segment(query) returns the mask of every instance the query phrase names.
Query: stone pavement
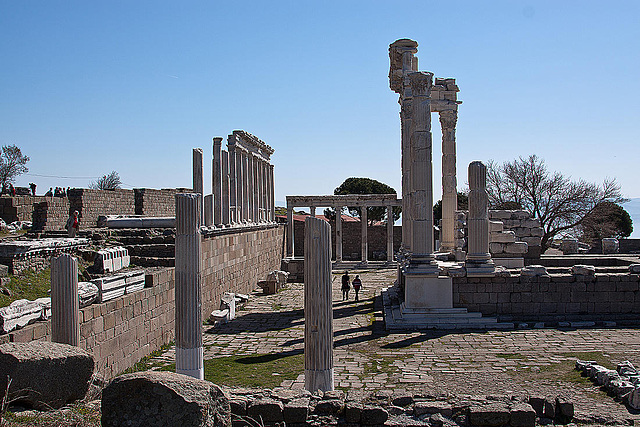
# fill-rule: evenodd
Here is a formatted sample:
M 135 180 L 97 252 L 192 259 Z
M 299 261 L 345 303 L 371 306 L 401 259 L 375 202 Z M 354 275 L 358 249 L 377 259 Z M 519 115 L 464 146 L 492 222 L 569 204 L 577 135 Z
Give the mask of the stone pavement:
M 577 419 L 592 423 L 616 420 L 623 423 L 640 418 L 587 381 L 581 381 L 572 370 L 576 358 L 599 358 L 614 365 L 623 360 L 629 360 L 636 366 L 640 366 L 640 331 L 636 329 L 580 329 L 576 330 L 536 329 L 509 331 L 469 332 L 430 331 L 401 333 L 387 333 L 384 328 L 380 305 L 380 290 L 394 282 L 396 271 L 388 270 L 350 271 L 350 275 L 360 274 L 363 284 L 360 302 L 354 303 L 352 290 L 349 301 L 341 301 L 340 272 L 333 274 L 335 386 L 350 392 L 384 390 L 436 396 L 447 395 L 515 395 L 567 396 L 575 402 Z M 303 284 L 293 283 L 277 294 L 267 296 L 255 291 L 234 321 L 204 331 L 205 359 L 235 355 L 270 354 L 302 354 L 304 346 Z M 302 373 L 296 380 L 285 381 L 280 385 L 285 388 L 302 388 L 304 381 Z M 155 360 L 174 362 L 173 348 Z

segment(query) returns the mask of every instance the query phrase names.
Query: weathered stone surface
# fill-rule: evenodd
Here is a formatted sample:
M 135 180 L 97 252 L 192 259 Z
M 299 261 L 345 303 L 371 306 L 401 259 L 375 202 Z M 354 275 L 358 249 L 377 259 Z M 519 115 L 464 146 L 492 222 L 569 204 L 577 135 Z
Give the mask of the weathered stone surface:
M 376 406 L 367 406 L 363 408 L 361 416 L 361 424 L 366 425 L 376 425 L 383 424 L 388 420 L 389 416 L 388 412 L 384 409 L 380 407 Z
M 540 265 L 530 265 L 521 269 L 521 275 L 524 276 L 528 277 L 541 276 L 548 276 L 548 273 L 545 266 Z
M 640 264 L 632 264 L 630 265 L 629 266 L 629 272 L 633 274 L 637 274 L 640 273 Z
M 210 382 L 170 372 L 160 372 L 148 371 L 123 375 L 115 379 L 103 390 L 102 407 L 102 426 L 207 426 L 231 426 L 231 414 L 228 396 L 216 385 Z
M 299 399 L 295 399 L 285 404 L 283 412 L 284 418 L 285 423 L 304 423 L 309 415 L 309 398 L 301 398 Z
M 495 427 L 505 425 L 510 422 L 510 411 L 506 404 L 495 403 L 481 406 L 473 406 L 469 408 L 469 421 L 472 425 L 479 426 L 484 426 Z
M 591 276 L 595 276 L 595 272 L 596 272 L 595 266 L 587 265 L 575 265 L 571 267 L 572 274 L 577 275 Z
M 35 341 L 27 343 L 8 343 L 0 345 L 0 401 L 4 395 L 7 383 L 7 375 L 12 381 L 9 392 L 10 398 L 21 396 L 20 401 L 37 409 L 58 408 L 68 403 L 84 397 L 89 387 L 94 368 L 94 361 L 92 356 L 80 348 L 64 344 L 39 341 Z
M 360 423 L 362 414 L 364 408 L 362 404 L 358 402 L 348 402 L 345 407 L 345 418 L 346 422 L 351 423 Z
M 397 396 L 392 399 L 392 404 L 396 406 L 404 407 L 409 405 L 413 403 L 414 401 L 413 396 L 409 395 L 400 395 L 402 396 Z
M 519 403 L 511 406 L 511 412 L 510 425 L 513 427 L 534 427 L 536 419 L 536 412 L 530 404 L 524 403 Z
M 445 401 L 419 401 L 415 402 L 414 409 L 414 415 L 419 416 L 425 414 L 431 414 L 440 413 L 449 418 L 452 414 L 452 405 Z
M 324 414 L 335 415 L 340 413 L 344 409 L 344 405 L 343 401 L 335 399 L 328 400 L 323 400 L 317 403 L 314 412 L 317 414 Z
M 279 401 L 272 399 L 260 399 L 251 403 L 247 411 L 247 415 L 257 420 L 260 418 L 265 422 L 279 422 L 284 420 L 284 413 L 283 415 L 284 408 L 283 404 Z
M 563 422 L 561 423 L 566 423 L 570 422 L 574 415 L 574 407 L 573 402 L 562 396 L 558 396 L 556 399 L 556 421 Z
M 229 400 L 231 413 L 236 415 L 245 416 L 247 413 L 248 399 L 245 397 L 239 396 Z
M 0 333 L 7 333 L 19 328 L 23 327 L 38 320 L 42 317 L 43 307 L 41 304 L 24 299 L 20 299 L 13 302 L 8 306 L 0 308 Z

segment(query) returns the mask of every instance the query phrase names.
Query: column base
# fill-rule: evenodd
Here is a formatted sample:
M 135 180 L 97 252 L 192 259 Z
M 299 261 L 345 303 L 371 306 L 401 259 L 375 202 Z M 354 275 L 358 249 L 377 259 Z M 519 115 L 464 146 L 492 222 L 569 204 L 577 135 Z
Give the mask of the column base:
M 313 393 L 318 390 L 322 390 L 323 392 L 330 391 L 334 390 L 334 371 L 332 367 L 331 369 L 319 370 L 315 370 L 305 369 L 305 389 Z
M 452 281 L 450 277 L 441 277 L 416 273 L 407 270 L 404 277 L 405 281 L 404 286 L 405 294 L 404 307 L 411 310 L 442 309 L 448 309 L 453 307 L 453 302 Z
M 199 379 L 204 379 L 203 352 L 203 347 L 193 348 L 182 348 L 176 347 L 176 373 Z
M 488 262 L 482 263 L 465 262 L 466 273 L 467 277 L 495 277 L 495 265 L 492 260 Z

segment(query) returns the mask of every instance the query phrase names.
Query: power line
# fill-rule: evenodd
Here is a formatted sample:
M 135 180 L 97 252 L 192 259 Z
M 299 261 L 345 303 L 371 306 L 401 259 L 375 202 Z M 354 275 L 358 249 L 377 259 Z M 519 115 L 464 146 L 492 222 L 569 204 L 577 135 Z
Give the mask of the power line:
M 101 177 L 99 176 L 80 176 L 76 177 L 64 176 L 59 176 L 49 175 L 37 174 L 25 173 L 24 175 L 40 177 L 54 178 L 69 179 L 96 179 Z

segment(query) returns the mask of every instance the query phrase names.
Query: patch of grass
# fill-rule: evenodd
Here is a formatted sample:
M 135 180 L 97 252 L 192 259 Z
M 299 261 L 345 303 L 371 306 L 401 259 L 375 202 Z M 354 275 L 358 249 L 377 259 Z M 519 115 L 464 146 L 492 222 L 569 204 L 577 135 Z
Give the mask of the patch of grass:
M 6 413 L 0 424 L 3 427 L 26 427 L 98 427 L 101 425 L 100 414 L 100 410 L 98 406 L 89 406 L 84 403 L 79 402 L 58 410 L 42 412 L 38 411 L 18 412 L 14 413 L 10 411 Z
M 216 384 L 234 387 L 256 387 L 271 388 L 279 386 L 285 380 L 294 380 L 304 372 L 304 354 L 259 354 L 250 356 L 237 355 L 204 360 L 205 379 Z M 160 370 L 175 371 L 175 363 L 162 368 Z
M 146 371 L 156 367 L 164 366 L 164 364 L 159 362 L 152 362 L 152 359 L 161 355 L 168 350 L 175 344 L 172 340 L 170 343 L 162 345 L 159 349 L 154 351 L 149 355 L 144 357 L 137 362 L 131 367 L 124 371 L 121 375 L 135 372 Z
M 11 297 L 0 293 L 0 307 L 4 307 L 17 300 L 22 299 L 34 300 L 38 298 L 47 297 L 47 293 L 51 286 L 50 274 L 51 275 L 50 267 L 37 273 L 32 270 L 28 270 L 17 276 L 10 276 L 10 282 L 6 287 L 11 293 Z
M 272 303 L 272 310 L 275 311 L 279 311 L 285 308 L 282 304 L 278 303 Z

